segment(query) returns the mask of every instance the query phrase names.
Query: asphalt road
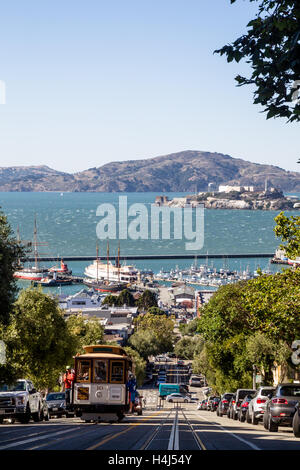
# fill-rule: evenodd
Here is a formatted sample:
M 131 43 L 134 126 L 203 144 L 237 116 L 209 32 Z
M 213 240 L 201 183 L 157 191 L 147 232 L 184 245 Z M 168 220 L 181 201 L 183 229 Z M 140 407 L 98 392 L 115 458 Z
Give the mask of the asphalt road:
M 111 424 L 107 423 L 84 423 L 78 418 L 53 418 L 48 422 L 21 424 L 1 424 L 0 429 L 0 450 L 114 450 L 177 450 L 181 451 L 192 450 L 204 451 L 209 450 L 300 450 L 300 439 L 295 438 L 291 428 L 279 428 L 279 433 L 271 433 L 265 430 L 261 424 L 256 426 L 231 420 L 226 417 L 217 417 L 216 413 L 196 410 L 196 403 L 178 405 L 165 404 L 163 408 L 154 410 L 146 410 L 142 416 L 128 415 L 122 423 Z
M 206 450 L 300 450 L 300 438 L 295 438 L 291 427 L 279 427 L 277 434 L 266 431 L 261 423 L 255 426 L 251 424 L 231 420 L 226 416 L 218 417 L 215 412 L 197 410 L 197 400 L 192 403 L 173 404 L 158 400 L 158 388 L 153 385 L 149 385 L 140 390 L 146 399 L 146 405 L 142 416 L 132 415 L 127 415 L 121 423 L 85 423 L 79 418 L 52 418 L 49 422 L 31 423 L 26 425 L 17 423 L 13 424 L 5 423 L 0 426 L 0 450 L 62 450 L 151 451 L 197 451 L 202 452 Z M 188 371 L 186 367 L 178 367 L 172 364 L 157 364 L 160 368 L 166 366 L 167 370 L 167 382 L 172 383 L 186 383 L 188 379 Z M 191 396 L 200 400 L 204 398 L 201 388 L 190 387 Z

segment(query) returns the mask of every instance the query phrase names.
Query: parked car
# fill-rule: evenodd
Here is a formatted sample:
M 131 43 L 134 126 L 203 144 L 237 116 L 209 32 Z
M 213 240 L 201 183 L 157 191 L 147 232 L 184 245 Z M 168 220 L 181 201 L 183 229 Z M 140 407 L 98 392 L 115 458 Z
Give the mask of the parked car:
M 227 414 L 227 410 L 229 405 L 229 403 L 233 395 L 232 393 L 223 393 L 225 394 L 221 395 L 221 398 L 218 404 L 217 411 L 216 409 L 217 416 L 222 416 L 226 414 Z
M 20 379 L 14 383 L 9 385 L 7 384 L 0 384 L 0 424 L 4 421 L 2 420 L 8 418 L 13 421 L 16 419 L 23 424 L 27 424 L 31 418 L 36 422 L 42 421 L 43 417 L 42 411 L 43 405 L 43 401 L 41 393 L 36 390 L 33 384 L 30 380 Z
M 244 422 L 246 419 L 246 413 L 248 409 L 249 404 L 254 396 L 255 393 L 254 393 L 246 395 L 246 396 L 242 401 L 237 413 L 238 417 L 238 419 L 240 422 Z
M 206 403 L 207 399 L 203 399 L 205 400 L 200 401 L 197 406 L 197 409 L 200 410 L 204 410 L 204 404 Z
M 257 425 L 259 421 L 263 419 L 264 414 L 267 400 L 268 400 L 268 396 L 271 392 L 275 390 L 275 388 L 270 386 L 260 386 L 253 398 L 250 402 L 246 414 L 246 419 L 247 423 L 252 423 L 253 425 Z
M 300 437 L 300 403 L 299 401 L 296 405 L 295 409 L 296 409 L 293 419 L 292 426 L 293 426 L 293 430 L 295 437 Z
M 179 367 L 184 366 L 184 361 L 182 360 L 178 360 L 177 362 L 177 366 L 181 366 Z
M 229 404 L 227 410 L 227 417 L 231 419 L 232 417 L 232 409 L 235 404 L 236 396 L 235 392 L 232 396 L 231 401 L 230 399 Z
M 263 420 L 264 427 L 271 432 L 277 432 L 279 426 L 283 425 L 292 426 L 294 415 L 296 412 L 296 406 L 300 401 L 300 384 L 292 383 L 284 383 L 278 385 L 274 391 L 270 394 L 267 402 Z
M 239 419 L 238 418 L 238 412 L 242 402 L 245 397 L 250 394 L 253 394 L 257 391 L 253 389 L 239 389 L 236 391 L 234 403 L 232 403 L 231 410 L 231 415 L 230 417 L 235 420 Z
M 220 402 L 220 397 L 213 397 L 215 398 L 211 401 L 210 410 L 211 411 L 213 412 L 217 410 L 219 402 Z
M 198 387 L 202 387 L 204 382 L 203 383 L 203 378 L 199 376 L 195 375 L 191 375 L 190 379 L 189 380 L 189 385 L 191 386 Z
M 214 394 L 213 396 L 209 396 L 207 402 L 207 410 L 209 411 L 211 410 L 212 402 L 215 397 Z
M 46 402 L 48 410 L 49 416 L 50 418 L 54 416 L 60 417 L 63 416 L 67 416 L 66 403 L 66 397 L 65 392 L 52 392 L 47 394 L 46 398 Z
M 192 402 L 192 400 L 188 395 L 184 395 L 179 393 L 172 393 L 166 397 L 166 401 L 172 403 L 178 403 L 183 402 L 185 403 Z

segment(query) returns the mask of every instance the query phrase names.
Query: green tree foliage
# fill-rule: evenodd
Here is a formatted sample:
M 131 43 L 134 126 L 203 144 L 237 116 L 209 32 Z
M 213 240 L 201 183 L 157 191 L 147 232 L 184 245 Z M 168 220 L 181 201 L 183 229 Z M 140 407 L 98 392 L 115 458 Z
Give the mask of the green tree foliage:
M 150 355 L 154 355 L 167 352 L 173 350 L 174 335 L 173 331 L 174 327 L 174 321 L 165 315 L 159 315 L 148 313 L 143 315 L 139 315 L 135 320 L 135 325 L 136 331 L 130 338 L 129 342 L 139 353 L 145 359 Z
M 97 318 L 95 317 L 87 319 L 80 315 L 71 315 L 66 321 L 67 327 L 71 335 L 76 338 L 76 353 L 82 354 L 85 352 L 82 346 L 86 346 L 94 344 L 99 344 L 103 343 L 104 329 Z
M 140 386 L 144 383 L 145 378 L 146 362 L 139 354 L 136 350 L 133 349 L 128 346 L 124 348 L 126 352 L 131 358 L 133 362 L 135 375 L 137 381 L 137 385 Z
M 103 303 L 105 305 L 114 306 L 112 305 L 119 306 L 124 306 L 122 305 L 131 306 L 135 306 L 135 300 L 133 296 L 130 292 L 129 290 L 125 289 L 121 291 L 119 295 L 115 295 L 111 294 L 108 295 L 104 298 Z
M 54 386 L 61 370 L 65 368 L 66 364 L 72 360 L 72 356 L 76 353 L 76 337 L 70 333 L 56 300 L 43 293 L 41 289 L 30 288 L 21 292 L 18 299 L 15 303 L 11 322 L 2 333 L 7 349 L 7 364 L 0 368 L 0 379 L 10 381 L 15 378 L 30 377 L 38 388 L 46 388 Z
M 264 108 L 267 119 L 274 117 L 282 117 L 287 118 L 289 122 L 300 120 L 300 101 L 298 100 L 300 87 L 299 79 L 300 75 L 300 31 L 299 27 L 300 21 L 300 8 L 298 0 L 253 0 L 249 1 L 259 1 L 258 13 L 256 17 L 247 24 L 248 32 L 230 44 L 214 52 L 227 56 L 227 62 L 234 61 L 239 62 L 242 58 L 252 65 L 252 75 L 248 78 L 238 75 L 235 79 L 239 86 L 246 85 L 255 85 L 254 104 L 261 104 Z M 232 4 L 237 0 L 231 0 Z
M 0 324 L 7 325 L 9 321 L 12 305 L 15 300 L 16 294 L 18 290 L 13 275 L 18 266 L 18 261 L 24 254 L 22 249 L 15 238 L 4 214 L 0 211 Z
M 166 315 L 166 312 L 158 307 L 151 307 L 149 308 L 147 313 L 149 313 L 155 315 Z
M 188 336 L 182 337 L 176 344 L 174 348 L 174 351 L 177 357 L 188 360 L 192 360 L 193 359 L 195 354 L 199 355 L 203 347 L 203 340 L 200 336 L 196 335 L 192 337 Z
M 296 270 L 287 270 L 282 273 L 260 276 L 253 280 L 220 287 L 202 311 L 198 330 L 205 340 L 205 357 L 215 374 L 215 384 L 220 393 L 231 385 L 230 390 L 234 389 L 236 382 L 240 386 L 252 386 L 252 367 L 254 363 L 259 362 L 260 366 L 268 371 L 273 363 L 281 364 L 285 362 L 287 353 L 293 341 L 300 337 L 300 269 Z M 273 344 L 274 349 L 272 355 L 269 351 Z
M 275 226 L 274 230 L 276 237 L 281 238 L 282 241 L 287 243 L 279 246 L 284 250 L 289 258 L 294 259 L 298 256 L 300 256 L 300 216 L 294 216 L 288 217 L 284 215 L 284 212 L 280 212 L 274 219 L 277 225 Z
M 137 305 L 140 309 L 144 311 L 148 311 L 151 307 L 157 307 L 157 301 L 156 294 L 153 292 L 149 290 L 145 290 L 138 300 L 137 301 Z

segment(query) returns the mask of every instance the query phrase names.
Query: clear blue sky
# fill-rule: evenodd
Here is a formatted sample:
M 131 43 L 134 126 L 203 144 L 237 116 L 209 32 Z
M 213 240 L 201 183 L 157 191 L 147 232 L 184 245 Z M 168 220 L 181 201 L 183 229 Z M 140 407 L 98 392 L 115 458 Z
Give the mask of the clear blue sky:
M 214 50 L 233 40 L 246 31 L 246 25 L 257 10 L 257 4 L 242 0 L 233 5 L 227 0 L 84 0 L 12 0 L 2 3 L 0 13 L 0 79 L 6 82 L 6 105 L 0 105 L 0 166 L 44 164 L 59 170 L 73 172 L 115 161 L 153 157 L 183 150 L 215 151 L 254 162 L 273 164 L 289 170 L 299 171 L 299 124 L 286 124 L 284 120 L 266 120 L 261 107 L 252 103 L 252 89 L 248 87 L 236 88 L 234 78 L 236 74 L 249 72 L 248 64 L 228 64 L 225 58 L 213 54 Z

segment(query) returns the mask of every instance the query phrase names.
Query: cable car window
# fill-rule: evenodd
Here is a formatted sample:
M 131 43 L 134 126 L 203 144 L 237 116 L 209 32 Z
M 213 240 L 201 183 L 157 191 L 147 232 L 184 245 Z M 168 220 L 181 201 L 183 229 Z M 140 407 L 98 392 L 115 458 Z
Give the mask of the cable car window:
M 106 360 L 101 360 L 103 359 L 99 360 L 94 360 L 94 382 L 100 383 L 107 382 L 108 380 L 108 361 Z
M 89 360 L 81 360 L 78 362 L 77 371 L 77 381 L 80 382 L 90 382 L 90 373 L 91 365 Z
M 111 378 L 110 382 L 113 383 L 124 383 L 124 361 L 111 361 Z

